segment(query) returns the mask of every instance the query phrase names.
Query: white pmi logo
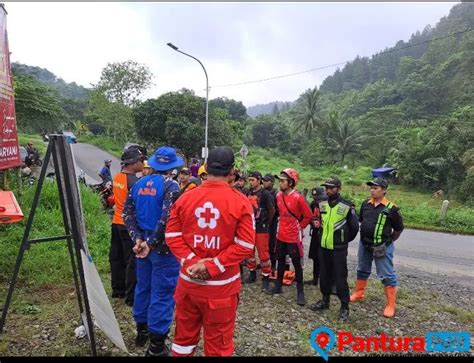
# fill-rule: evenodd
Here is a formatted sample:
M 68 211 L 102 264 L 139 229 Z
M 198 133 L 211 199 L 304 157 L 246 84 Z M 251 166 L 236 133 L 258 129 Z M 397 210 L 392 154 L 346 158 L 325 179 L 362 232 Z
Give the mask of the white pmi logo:
M 196 209 L 195 214 L 198 219 L 198 227 L 203 228 L 209 227 L 210 229 L 214 229 L 217 225 L 217 221 L 220 217 L 220 213 L 218 209 L 214 207 L 211 202 L 206 202 L 203 206 Z

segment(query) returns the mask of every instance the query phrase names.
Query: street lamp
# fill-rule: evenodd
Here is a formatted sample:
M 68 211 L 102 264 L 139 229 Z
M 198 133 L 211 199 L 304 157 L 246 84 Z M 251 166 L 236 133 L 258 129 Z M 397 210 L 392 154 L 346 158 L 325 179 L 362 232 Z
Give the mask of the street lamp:
M 180 50 L 176 46 L 171 43 L 167 43 L 168 46 L 174 50 L 196 60 L 202 67 L 204 71 L 206 78 L 206 104 L 205 125 L 205 145 L 203 154 L 204 154 L 205 163 L 207 162 L 208 154 L 208 112 L 209 94 L 209 90 L 208 77 L 207 72 L 203 64 L 200 60 L 195 57 Z

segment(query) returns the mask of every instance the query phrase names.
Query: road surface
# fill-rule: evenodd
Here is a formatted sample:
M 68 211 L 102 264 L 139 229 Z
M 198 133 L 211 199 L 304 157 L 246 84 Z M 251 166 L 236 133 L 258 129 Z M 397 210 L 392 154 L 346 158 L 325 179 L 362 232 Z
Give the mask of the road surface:
M 474 286 L 474 236 L 468 236 L 406 229 L 402 234 L 399 240 L 395 242 L 395 266 L 403 266 L 420 269 L 427 272 L 452 276 Z M 92 145 L 79 143 L 73 145 L 77 168 L 84 170 L 89 177 L 99 182 L 98 172 L 102 166 L 104 160 L 108 158 L 112 159 L 112 175 L 120 170 L 120 160 Z M 349 246 L 349 258 L 356 260 L 359 239 L 357 238 Z M 305 237 L 305 256 L 309 248 L 309 237 Z M 308 229 L 304 235 L 308 236 Z
M 82 169 L 86 174 L 86 182 L 94 184 L 102 182 L 98 174 L 100 170 L 104 165 L 104 160 L 108 159 L 112 159 L 111 170 L 112 176 L 113 176 L 120 171 L 120 159 L 115 157 L 95 146 L 82 143 L 72 144 L 72 147 L 76 163 L 76 173 L 78 176 Z

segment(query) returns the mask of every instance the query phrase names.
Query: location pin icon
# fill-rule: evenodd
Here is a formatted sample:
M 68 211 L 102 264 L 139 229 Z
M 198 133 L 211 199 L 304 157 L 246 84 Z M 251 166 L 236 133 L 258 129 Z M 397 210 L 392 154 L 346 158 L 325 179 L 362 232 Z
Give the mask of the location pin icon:
M 329 357 L 328 352 L 334 347 L 336 339 L 334 332 L 330 328 L 322 326 L 316 329 L 311 333 L 310 339 L 310 343 L 313 349 L 327 362 Z

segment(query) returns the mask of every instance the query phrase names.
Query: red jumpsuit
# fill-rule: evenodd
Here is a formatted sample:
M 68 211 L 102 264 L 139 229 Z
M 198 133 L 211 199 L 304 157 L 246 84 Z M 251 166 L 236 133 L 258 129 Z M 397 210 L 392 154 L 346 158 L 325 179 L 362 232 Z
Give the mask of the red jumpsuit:
M 252 206 L 246 196 L 230 187 L 228 183 L 219 181 L 205 181 L 201 186 L 182 195 L 173 206 L 167 223 L 165 237 L 170 250 L 180 261 L 182 266 L 175 294 L 176 308 L 176 325 L 172 351 L 172 356 L 192 356 L 199 341 L 201 328 L 203 327 L 204 337 L 204 355 L 209 356 L 231 356 L 234 351 L 233 339 L 236 314 L 241 286 L 241 281 L 239 264 L 243 260 L 251 256 L 255 245 L 255 224 Z M 210 278 L 204 281 L 193 279 L 186 273 L 186 268 L 205 258 L 213 258 L 205 263 Z

